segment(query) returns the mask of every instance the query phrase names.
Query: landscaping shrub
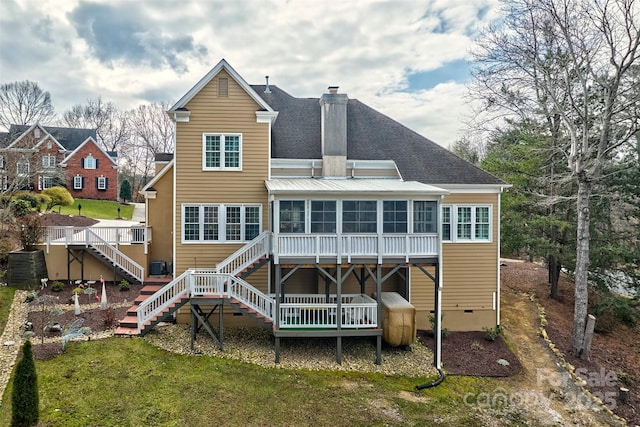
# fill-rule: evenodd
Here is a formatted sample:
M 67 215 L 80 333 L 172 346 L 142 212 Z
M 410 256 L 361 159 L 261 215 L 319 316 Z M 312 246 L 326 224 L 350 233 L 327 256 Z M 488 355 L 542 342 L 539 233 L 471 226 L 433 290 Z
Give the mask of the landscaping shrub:
M 9 253 L 14 250 L 17 249 L 14 243 L 10 238 L 5 237 L 0 239 L 0 265 L 3 266 L 7 264 L 8 260 Z
M 84 288 L 80 287 L 76 287 L 72 292 L 72 294 L 77 295 L 83 294 L 84 292 Z
M 44 236 L 44 230 L 41 217 L 36 213 L 32 213 L 18 218 L 14 225 L 16 236 L 23 246 L 25 250 L 35 250 L 35 245 L 41 242 Z
M 629 298 L 613 294 L 608 290 L 596 292 L 590 303 L 590 312 L 596 316 L 596 321 L 595 330 L 598 332 L 612 332 L 616 326 L 623 324 L 630 327 L 636 326 L 640 321 L 640 299 L 636 298 Z
M 38 207 L 39 204 L 38 199 L 36 195 L 32 193 L 21 193 L 16 196 L 16 200 L 23 200 L 28 202 L 30 206 L 30 208 L 34 209 Z
M 12 214 L 16 217 L 22 217 L 28 215 L 31 210 L 31 207 L 29 202 L 25 200 L 14 200 L 10 202 L 10 210 Z
M 119 286 L 119 290 L 122 291 L 128 291 L 132 288 L 131 287 L 128 281 L 123 279 L 120 283 Z
M 72 196 L 66 188 L 58 186 L 43 190 L 42 193 L 47 196 L 51 199 L 47 206 L 47 210 L 49 210 L 55 206 L 68 206 L 73 204 L 74 200 Z
M 39 417 L 39 401 L 36 369 L 33 355 L 31 342 L 27 339 L 22 348 L 22 357 L 16 366 L 15 375 L 13 382 L 12 401 L 12 414 L 11 427 L 33 426 L 37 424 Z
M 52 291 L 55 292 L 59 292 L 63 291 L 65 286 L 64 283 L 63 283 L 59 281 L 54 281 L 51 286 Z
M 116 321 L 115 314 L 115 308 L 112 308 L 108 307 L 107 309 L 102 311 L 102 315 L 103 323 L 106 328 L 109 328 L 114 325 Z
M 483 327 L 483 331 L 485 331 L 487 340 L 491 341 L 495 341 L 497 338 L 503 334 L 503 331 L 500 325 L 497 325 L 495 328 Z
M 434 314 L 430 314 L 428 319 L 431 325 L 431 330 L 434 336 L 435 336 L 436 330 L 435 320 L 435 316 Z M 442 326 L 444 315 L 441 318 L 441 323 L 440 321 L 441 327 L 441 334 L 442 338 L 446 338 L 448 335 L 448 329 Z

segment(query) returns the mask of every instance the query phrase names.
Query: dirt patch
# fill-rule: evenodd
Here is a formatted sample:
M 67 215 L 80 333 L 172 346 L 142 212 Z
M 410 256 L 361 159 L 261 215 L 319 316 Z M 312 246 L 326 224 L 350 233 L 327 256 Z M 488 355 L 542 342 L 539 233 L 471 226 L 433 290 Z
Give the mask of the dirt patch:
M 640 326 L 630 328 L 623 325 L 616 328 L 614 332 L 607 334 L 595 333 L 593 339 L 591 361 L 585 361 L 571 353 L 571 340 L 574 302 L 574 283 L 565 276 L 561 276 L 559 286 L 559 300 L 549 298 L 549 287 L 547 283 L 547 270 L 542 266 L 531 263 L 521 263 L 507 262 L 501 268 L 502 290 L 529 294 L 543 307 L 548 323 L 546 327 L 549 338 L 563 355 L 566 360 L 576 368 L 576 372 L 586 380 L 587 387 L 596 397 L 601 397 L 605 404 L 617 415 L 626 419 L 630 425 L 640 425 L 640 408 L 637 407 L 640 395 Z M 623 404 L 617 400 L 618 390 L 621 385 L 631 390 L 631 404 Z M 518 336 L 512 340 L 517 343 L 518 350 L 525 353 L 528 359 L 535 355 L 524 348 Z M 527 305 L 531 302 L 528 297 L 517 298 Z M 533 368 L 545 367 L 537 363 Z M 502 312 L 506 312 L 504 299 Z M 511 329 L 510 333 L 519 333 Z M 522 325 L 527 328 L 532 325 Z
M 501 336 L 493 341 L 487 340 L 485 332 L 452 332 L 442 339 L 442 354 L 443 368 L 450 374 L 474 376 L 502 377 L 515 375 L 520 371 L 521 367 L 519 360 L 510 350 Z M 418 331 L 418 340 L 433 351 L 434 347 L 434 340 L 431 331 Z

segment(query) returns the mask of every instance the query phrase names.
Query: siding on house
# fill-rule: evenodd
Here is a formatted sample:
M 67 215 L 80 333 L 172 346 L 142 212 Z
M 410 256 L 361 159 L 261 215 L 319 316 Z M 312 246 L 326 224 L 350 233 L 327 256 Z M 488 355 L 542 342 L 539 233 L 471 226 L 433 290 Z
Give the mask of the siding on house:
M 268 176 L 269 154 L 269 123 L 256 123 L 256 111 L 260 109 L 257 103 L 223 70 L 187 103 L 186 107 L 190 112 L 189 123 L 178 122 L 176 128 L 176 150 L 175 154 L 176 182 L 176 202 L 175 206 L 176 222 L 176 276 L 188 268 L 197 267 L 211 268 L 245 244 L 243 243 L 218 243 L 204 244 L 182 243 L 182 205 L 186 203 L 215 203 L 262 204 L 262 230 L 266 229 L 268 216 L 267 193 L 263 182 Z M 219 133 L 217 132 L 242 133 L 242 171 L 202 171 L 202 143 L 203 133 Z M 221 77 L 228 78 L 229 86 L 228 97 L 217 97 L 218 79 Z
M 492 221 L 492 241 L 488 243 L 457 243 L 443 242 L 442 269 L 443 273 L 442 308 L 444 316 L 442 324 L 450 330 L 481 330 L 482 326 L 495 327 L 497 320 L 497 313 L 494 307 L 494 296 L 498 287 L 498 200 L 499 194 L 463 194 L 456 193 L 445 196 L 442 205 L 453 204 L 478 205 L 491 205 Z M 416 268 L 411 268 L 411 302 L 417 307 L 417 323 L 419 329 L 428 329 L 432 326 L 428 322 L 429 311 L 433 310 L 434 284 L 427 276 Z
M 146 198 L 146 204 L 147 226 L 151 227 L 152 239 L 149 251 L 149 260 L 154 261 L 163 261 L 168 263 L 173 261 L 173 217 L 171 214 L 173 206 L 173 167 L 170 166 L 152 187 L 156 190 L 156 198 Z

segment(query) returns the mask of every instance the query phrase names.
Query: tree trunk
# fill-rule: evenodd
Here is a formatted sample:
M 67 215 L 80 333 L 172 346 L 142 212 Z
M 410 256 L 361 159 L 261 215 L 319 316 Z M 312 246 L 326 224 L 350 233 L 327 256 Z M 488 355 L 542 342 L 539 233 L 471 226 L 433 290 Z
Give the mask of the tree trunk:
M 554 299 L 558 300 L 558 290 L 559 276 L 561 271 L 562 265 L 559 259 L 554 255 L 548 256 L 548 279 L 550 286 L 550 297 Z
M 590 199 L 592 188 L 591 182 L 583 170 L 578 175 L 578 185 L 577 210 L 578 214 L 577 231 L 576 259 L 575 278 L 575 299 L 573 329 L 573 352 L 575 356 L 580 356 L 583 350 L 588 301 L 588 279 L 589 257 L 590 223 Z

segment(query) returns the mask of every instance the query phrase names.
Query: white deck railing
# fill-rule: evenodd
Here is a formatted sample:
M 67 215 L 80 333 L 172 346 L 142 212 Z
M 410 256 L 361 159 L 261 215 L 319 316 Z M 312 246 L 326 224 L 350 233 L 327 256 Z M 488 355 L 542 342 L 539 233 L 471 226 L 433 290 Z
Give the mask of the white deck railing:
M 218 273 L 236 275 L 248 267 L 261 258 L 269 256 L 270 246 L 270 233 L 265 231 L 231 255 L 226 259 L 217 265 L 216 269 Z
M 135 278 L 140 283 L 144 282 L 145 274 L 144 268 L 132 259 L 123 253 L 93 232 L 93 229 L 88 229 L 85 231 L 86 241 L 86 245 L 91 247 L 108 259 L 119 268 Z
M 330 329 L 337 328 L 339 322 L 341 328 L 346 329 L 376 328 L 378 324 L 377 319 L 377 302 L 368 296 L 359 294 L 341 295 L 340 311 L 341 315 L 337 316 L 338 310 L 337 295 L 329 295 L 328 301 L 325 295 L 307 294 L 285 295 L 284 302 L 280 303 L 280 321 L 279 328 L 284 329 L 300 328 L 311 329 Z
M 151 240 L 151 229 L 148 227 L 134 225 L 125 227 L 85 227 L 63 226 L 51 226 L 45 227 L 44 243 L 48 246 L 53 245 L 60 245 L 81 244 L 85 243 L 85 230 L 89 229 L 95 234 L 108 243 L 115 246 L 122 244 L 138 244 L 149 243 Z
M 277 264 L 280 258 L 315 258 L 316 262 L 328 258 L 334 259 L 338 262 L 349 262 L 353 259 L 364 258 L 376 258 L 381 262 L 386 258 L 403 258 L 407 261 L 412 258 L 419 257 L 429 257 L 438 255 L 438 234 L 344 234 L 340 235 L 334 234 L 275 234 L 273 240 L 273 249 L 274 259 Z

